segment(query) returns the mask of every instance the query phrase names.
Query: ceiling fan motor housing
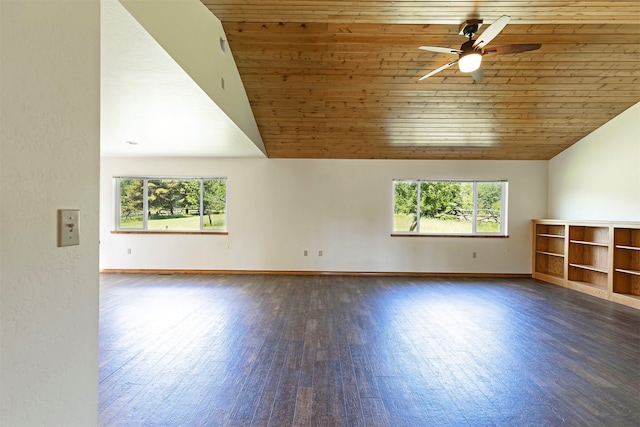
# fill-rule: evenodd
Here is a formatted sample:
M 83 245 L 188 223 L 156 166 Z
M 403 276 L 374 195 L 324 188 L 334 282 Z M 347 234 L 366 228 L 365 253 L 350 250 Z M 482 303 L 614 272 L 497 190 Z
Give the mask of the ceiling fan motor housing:
M 476 50 L 473 45 L 475 41 L 471 39 L 466 42 L 462 44 L 460 50 L 462 51 L 462 55 L 463 55 L 470 52 L 476 51 Z
M 464 37 L 472 38 L 475 33 L 476 35 L 483 22 L 483 19 L 469 19 L 462 23 L 459 30 L 459 35 L 466 36 Z

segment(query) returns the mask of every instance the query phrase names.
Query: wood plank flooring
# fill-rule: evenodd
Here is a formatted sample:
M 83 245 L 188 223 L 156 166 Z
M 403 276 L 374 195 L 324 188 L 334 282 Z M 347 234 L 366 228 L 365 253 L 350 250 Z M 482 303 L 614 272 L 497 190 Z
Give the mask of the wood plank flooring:
M 640 311 L 531 279 L 490 279 L 335 276 L 102 274 L 101 281 L 100 320 L 100 398 L 99 419 L 102 426 L 352 426 L 640 426 Z

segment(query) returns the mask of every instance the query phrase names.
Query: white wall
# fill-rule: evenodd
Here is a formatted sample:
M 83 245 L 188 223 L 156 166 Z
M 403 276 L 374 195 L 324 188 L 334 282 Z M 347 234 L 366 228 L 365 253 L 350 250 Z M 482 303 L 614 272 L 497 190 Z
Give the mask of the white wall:
M 583 220 L 640 221 L 640 103 L 638 103 L 549 161 L 549 218 Z
M 0 5 L 0 26 L 2 45 L 0 56 L 1 123 L 0 182 L 1 199 L 0 212 L 0 426 L 97 426 L 98 390 L 97 363 L 98 317 L 99 63 L 99 1 L 21 1 L 1 0 Z M 56 217 L 59 208 L 80 208 L 80 246 L 56 248 Z
M 530 273 L 530 220 L 546 214 L 547 161 L 418 161 L 362 160 L 161 159 L 101 158 L 101 269 L 285 270 L 322 271 L 389 272 L 526 273 Z M 509 238 L 478 238 L 392 237 L 392 178 L 488 178 L 509 180 Z M 114 227 L 114 200 L 112 177 L 125 175 L 174 176 L 228 176 L 228 236 L 202 235 L 126 235 L 109 233 Z M 478 258 L 472 259 L 472 251 L 478 252 Z M 309 257 L 302 256 L 305 249 L 309 251 Z M 318 250 L 323 250 L 324 256 L 318 257 Z
M 155 1 L 121 0 L 119 1 L 171 56 L 180 66 L 233 122 L 237 125 L 262 153 L 266 153 L 245 89 L 228 43 L 225 53 L 220 48 L 220 39 L 226 39 L 225 31 L 220 20 L 199 0 L 171 0 Z M 220 82 L 224 78 L 224 89 Z

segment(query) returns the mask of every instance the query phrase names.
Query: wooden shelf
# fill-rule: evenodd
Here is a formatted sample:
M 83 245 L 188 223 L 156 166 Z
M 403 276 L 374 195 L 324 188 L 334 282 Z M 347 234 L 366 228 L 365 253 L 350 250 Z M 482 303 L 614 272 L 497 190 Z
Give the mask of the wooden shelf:
M 619 296 L 623 295 L 629 297 L 628 301 L 637 302 L 640 297 L 640 229 L 629 227 L 622 227 L 614 229 L 614 256 L 613 264 L 614 270 L 612 288 L 613 293 Z
M 593 271 L 605 274 L 609 273 L 608 272 L 607 270 L 600 267 L 595 266 L 591 265 L 577 264 L 570 263 L 569 266 L 572 267 L 586 270 Z
M 551 252 L 539 251 L 536 252 L 536 253 L 544 255 L 546 255 L 560 257 L 564 258 L 564 254 Z
M 569 282 L 573 283 L 592 288 L 603 291 L 607 291 L 607 287 L 606 285 L 596 284 L 591 282 L 587 282 L 576 280 L 572 280 Z
M 627 274 L 640 276 L 640 271 L 636 270 L 632 270 L 622 269 L 616 268 L 615 271 L 618 272 Z
M 539 233 L 536 235 L 542 237 L 557 238 L 564 239 L 565 237 L 564 235 L 548 234 L 543 233 Z
M 569 270 L 567 276 L 568 280 L 598 289 L 606 293 L 609 279 L 608 275 L 609 269 L 609 260 L 610 256 L 609 247 L 611 232 L 610 227 L 605 227 L 601 225 L 580 225 L 568 224 L 569 234 L 568 259 Z
M 548 273 L 544 273 L 544 275 L 545 275 L 557 278 L 563 278 L 563 275 L 557 273 L 549 272 Z
M 640 309 L 640 222 L 571 221 L 551 220 L 533 220 L 533 277 L 542 280 L 632 307 Z
M 582 245 L 586 245 L 603 247 L 607 247 L 610 246 L 606 243 L 596 242 L 589 241 L 575 240 L 570 240 L 570 243 L 578 244 Z
M 618 249 L 631 250 L 640 251 L 640 247 L 632 246 L 620 245 L 616 245 L 615 248 Z
M 547 282 L 557 283 L 564 280 L 566 265 L 565 257 L 566 249 L 566 228 L 565 224 L 549 223 L 534 224 L 534 234 L 533 238 L 534 242 L 533 261 L 533 276 Z

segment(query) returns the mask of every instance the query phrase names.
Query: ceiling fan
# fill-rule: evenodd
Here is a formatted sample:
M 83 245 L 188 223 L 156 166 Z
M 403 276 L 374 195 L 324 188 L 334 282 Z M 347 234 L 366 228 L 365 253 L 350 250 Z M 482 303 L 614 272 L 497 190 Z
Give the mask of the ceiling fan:
M 428 46 L 420 46 L 419 49 L 432 52 L 453 54 L 458 56 L 458 58 L 434 70 L 420 78 L 419 81 L 423 80 L 457 63 L 461 72 L 470 73 L 475 81 L 481 80 L 484 74 L 481 67 L 482 55 L 508 54 L 525 52 L 539 49 L 542 44 L 514 44 L 506 45 L 490 48 L 486 48 L 487 44 L 492 40 L 503 30 L 510 20 L 509 16 L 503 15 L 494 22 L 475 40 L 472 39 L 482 24 L 482 19 L 469 19 L 462 24 L 460 30 L 460 35 L 470 38 L 467 42 L 463 43 L 460 49 Z

